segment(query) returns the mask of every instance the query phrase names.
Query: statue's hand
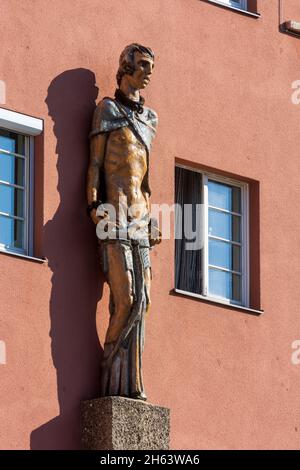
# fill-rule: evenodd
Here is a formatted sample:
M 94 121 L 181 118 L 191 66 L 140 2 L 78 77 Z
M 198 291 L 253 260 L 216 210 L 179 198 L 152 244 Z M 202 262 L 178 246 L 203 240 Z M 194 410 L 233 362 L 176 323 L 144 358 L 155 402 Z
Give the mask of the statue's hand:
M 101 220 L 108 218 L 108 214 L 106 211 L 103 215 L 99 216 L 97 214 L 97 209 L 93 209 L 90 214 L 90 216 L 96 226 Z
M 162 234 L 158 226 L 157 220 L 155 218 L 151 218 L 150 220 L 149 227 L 149 242 L 151 247 L 161 243 L 162 239 Z
M 161 243 L 162 239 L 161 231 L 160 233 L 157 237 L 153 238 L 150 238 L 150 245 L 151 247 Z
M 97 215 L 96 217 L 96 209 L 94 209 L 90 212 L 90 216 L 95 225 L 97 225 L 100 219 Z

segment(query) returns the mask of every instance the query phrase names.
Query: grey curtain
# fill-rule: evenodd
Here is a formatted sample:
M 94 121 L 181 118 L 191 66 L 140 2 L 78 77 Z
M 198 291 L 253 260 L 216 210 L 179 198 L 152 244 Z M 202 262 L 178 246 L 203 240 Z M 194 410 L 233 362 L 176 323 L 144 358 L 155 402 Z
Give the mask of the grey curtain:
M 186 241 L 191 241 L 184 238 L 184 220 L 185 215 L 184 204 L 192 204 L 192 220 L 193 232 L 196 227 L 196 204 L 201 204 L 202 200 L 201 189 L 202 188 L 201 181 L 202 177 L 200 173 L 175 166 L 175 202 L 181 206 L 182 210 L 182 218 L 176 216 L 176 223 L 178 229 L 178 223 L 181 224 L 182 239 L 175 239 L 175 285 L 177 289 L 200 294 L 202 293 L 201 250 L 186 250 Z

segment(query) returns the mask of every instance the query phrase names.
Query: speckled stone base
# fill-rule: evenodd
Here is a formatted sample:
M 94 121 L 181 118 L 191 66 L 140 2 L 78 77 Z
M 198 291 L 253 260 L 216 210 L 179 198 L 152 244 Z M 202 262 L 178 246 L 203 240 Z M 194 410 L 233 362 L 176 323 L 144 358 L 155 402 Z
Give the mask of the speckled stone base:
M 82 430 L 82 441 L 83 449 L 92 450 L 169 450 L 170 417 L 170 409 L 157 406 L 142 401 L 120 397 L 105 397 L 97 399 L 81 402 L 81 408 Z

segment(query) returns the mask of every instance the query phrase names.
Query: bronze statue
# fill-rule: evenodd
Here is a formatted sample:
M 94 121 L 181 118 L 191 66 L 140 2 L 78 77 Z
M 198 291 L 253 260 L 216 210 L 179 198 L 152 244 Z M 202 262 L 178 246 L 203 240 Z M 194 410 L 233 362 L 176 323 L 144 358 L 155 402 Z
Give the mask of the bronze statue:
M 90 139 L 90 163 L 88 171 L 87 186 L 88 211 L 93 221 L 97 226 L 102 267 L 110 288 L 110 320 L 105 340 L 102 370 L 101 395 L 106 396 L 118 395 L 137 399 L 146 400 L 143 384 L 141 363 L 144 344 L 144 319 L 150 305 L 151 266 L 149 252 L 150 248 L 161 241 L 161 235 L 154 221 L 150 219 L 149 155 L 152 141 L 156 133 L 157 115 L 153 110 L 144 106 L 144 100 L 139 91 L 148 85 L 154 66 L 154 53 L 150 48 L 137 44 L 131 44 L 125 48 L 120 57 L 117 79 L 118 87 L 115 93 L 115 99 L 105 98 L 99 103 L 95 111 Z

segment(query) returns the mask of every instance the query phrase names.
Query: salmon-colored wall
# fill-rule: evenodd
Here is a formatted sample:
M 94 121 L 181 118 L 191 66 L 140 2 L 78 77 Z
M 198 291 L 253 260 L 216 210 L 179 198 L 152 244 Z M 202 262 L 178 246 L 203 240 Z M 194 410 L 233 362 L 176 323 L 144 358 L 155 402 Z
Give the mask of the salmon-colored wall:
M 94 228 L 86 216 L 85 176 L 88 159 L 87 135 L 95 103 L 104 96 L 113 94 L 119 53 L 129 42 L 139 42 L 152 47 L 156 53 L 156 64 L 151 84 L 145 93 L 146 101 L 159 113 L 159 130 L 151 158 L 152 202 L 173 204 L 175 158 L 256 181 L 259 188 L 259 231 L 255 232 L 260 245 L 260 297 L 264 314 L 258 317 L 191 299 L 170 294 L 174 286 L 174 241 L 165 241 L 152 252 L 153 272 L 152 309 L 147 322 L 144 362 L 144 376 L 149 402 L 171 407 L 171 445 L 172 449 L 229 448 L 298 448 L 300 443 L 300 366 L 291 364 L 292 342 L 300 337 L 299 294 L 300 260 L 300 197 L 299 172 L 300 106 L 292 104 L 292 83 L 300 78 L 300 39 L 279 33 L 278 2 L 257 0 L 257 9 L 262 15 L 260 19 L 254 19 L 200 0 L 89 0 L 35 0 L 1 0 L 1 28 L 0 79 L 6 81 L 7 95 L 6 108 L 45 119 L 45 133 L 37 142 L 36 227 L 36 255 L 46 257 L 48 262 L 40 264 L 0 254 L 0 339 L 6 342 L 7 364 L 0 366 L 0 449 L 79 449 L 79 403 L 81 399 L 96 397 L 101 355 L 95 328 L 95 313 L 102 343 L 107 322 L 108 289 L 100 276 Z M 286 19 L 300 19 L 299 1 L 285 0 L 291 10 Z M 259 271 L 256 259 L 253 267 Z

